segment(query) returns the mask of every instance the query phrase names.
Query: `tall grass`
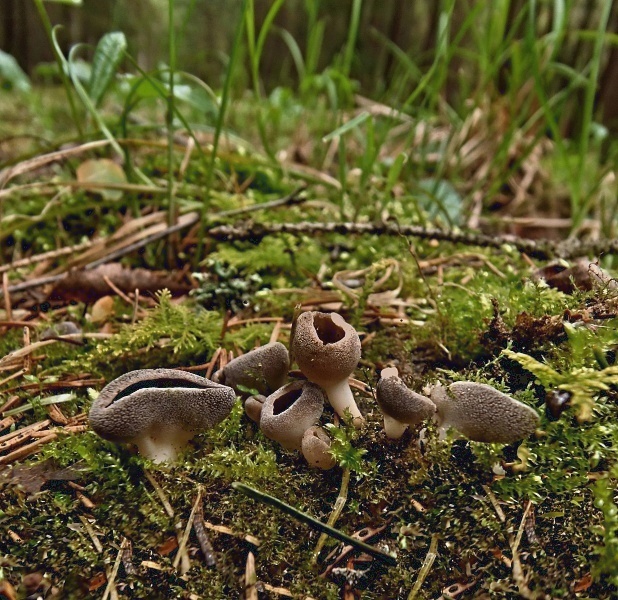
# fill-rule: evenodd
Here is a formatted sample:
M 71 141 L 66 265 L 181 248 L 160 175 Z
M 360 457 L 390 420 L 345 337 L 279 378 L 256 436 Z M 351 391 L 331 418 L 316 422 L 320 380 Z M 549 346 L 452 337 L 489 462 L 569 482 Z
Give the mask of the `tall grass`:
M 608 31 L 612 17 L 612 1 L 598 2 L 584 31 L 573 19 L 580 4 L 577 0 L 553 0 L 549 2 L 506 0 L 491 2 L 443 0 L 425 8 L 434 26 L 430 50 L 418 53 L 399 47 L 382 33 L 363 29 L 369 4 L 354 0 L 349 5 L 347 29 L 336 58 L 320 70 L 329 15 L 326 4 L 308 0 L 295 6 L 305 11 L 307 29 L 303 45 L 277 21 L 287 2 L 279 0 L 270 3 L 262 22 L 257 22 L 256 0 L 244 0 L 226 65 L 214 133 L 214 147 L 207 164 L 207 187 L 203 215 L 207 214 L 220 136 L 224 128 L 231 94 L 233 74 L 243 67 L 241 60 L 245 55 L 258 118 L 252 124 L 270 161 L 275 166 L 279 131 L 268 119 L 270 108 L 261 68 L 269 37 L 282 36 L 296 69 L 299 99 L 310 111 L 323 111 L 323 130 L 314 134 L 322 138 L 322 156 L 333 143 L 337 146 L 333 168 L 340 182 L 339 200 L 343 216 L 358 217 L 365 208 L 362 201 L 374 177 L 389 182 L 389 191 L 394 188 L 392 164 L 398 158 L 397 180 L 406 186 L 414 202 L 420 181 L 429 182 L 437 206 L 444 200 L 437 192 L 447 182 L 455 186 L 468 210 L 489 205 L 528 162 L 540 144 L 550 140 L 553 147 L 552 175 L 566 185 L 573 234 L 578 232 L 599 201 L 599 183 L 612 164 L 603 161 L 600 144 L 593 144 L 598 83 L 608 43 Z M 383 103 L 413 118 L 406 138 L 401 139 L 401 121 L 386 114 L 366 116 L 351 112 L 362 66 L 356 48 L 370 39 L 379 41 L 394 65 L 379 86 Z M 165 85 L 154 85 L 167 105 L 169 223 L 174 223 L 177 210 L 174 194 L 173 141 L 175 117 L 188 127 L 176 105 L 177 53 L 174 19 L 175 0 L 168 0 L 169 77 Z M 347 183 L 351 168 L 361 169 L 360 186 L 352 191 Z M 80 127 L 70 85 L 67 90 L 76 124 Z M 192 0 L 182 27 L 186 29 L 189 16 L 199 3 Z M 111 134 L 98 114 L 93 119 L 106 135 Z M 486 149 L 474 165 L 470 155 L 482 150 L 481 141 Z M 439 208 L 448 223 L 452 221 L 450 212 Z M 606 153 L 615 164 L 616 151 Z M 434 135 L 441 126 L 445 130 L 441 137 Z M 42 0 L 34 0 L 41 12 Z

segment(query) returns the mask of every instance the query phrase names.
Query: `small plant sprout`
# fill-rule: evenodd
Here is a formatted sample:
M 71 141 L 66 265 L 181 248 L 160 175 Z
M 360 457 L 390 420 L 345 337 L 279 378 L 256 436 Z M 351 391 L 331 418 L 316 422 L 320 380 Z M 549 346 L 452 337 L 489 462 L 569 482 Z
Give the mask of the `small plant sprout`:
M 313 426 L 304 432 L 301 442 L 301 451 L 308 464 L 312 467 L 324 470 L 329 470 L 335 466 L 336 460 L 330 452 L 331 440 L 323 429 L 317 426 Z
M 380 379 L 376 388 L 376 396 L 378 404 L 384 418 L 384 425 L 386 436 L 392 439 L 399 439 L 409 425 L 415 425 L 433 416 L 436 411 L 436 406 L 431 400 L 420 394 L 414 392 L 407 387 L 398 375 L 398 371 L 394 366 L 382 370 Z
M 196 433 L 210 429 L 223 420 L 229 415 L 236 398 L 232 388 L 215 383 L 191 373 L 169 369 L 144 369 L 129 372 L 122 375 L 105 386 L 91 407 L 89 418 L 93 430 L 104 439 L 135 444 L 141 454 L 157 463 L 174 461 L 179 453 Z
M 216 372 L 211 379 L 215 382 L 232 387 L 238 393 L 242 395 L 245 389 L 255 389 L 261 394 L 268 395 L 280 388 L 284 383 L 287 376 L 290 362 L 287 348 L 279 342 L 273 342 L 257 348 L 232 360 L 222 369 Z
M 364 420 L 355 402 L 348 380 L 359 362 L 361 354 L 361 344 L 357 331 L 338 314 L 329 314 L 309 310 L 298 317 L 291 342 L 292 352 L 300 369 L 309 381 L 317 384 L 325 390 L 328 400 L 340 417 L 345 417 L 346 410 L 350 413 L 355 427 L 360 427 Z
M 264 435 L 278 442 L 285 448 L 289 450 L 301 450 L 301 442 L 304 432 L 316 423 L 322 414 L 325 397 L 319 386 L 305 381 L 296 381 L 286 385 L 267 398 L 262 407 L 260 421 L 260 427 Z
M 531 435 L 539 424 L 539 417 L 535 410 L 486 384 L 467 382 L 456 382 L 447 387 L 438 384 L 431 390 L 431 400 L 437 405 L 437 423 L 444 430 L 453 427 L 471 441 L 509 444 Z

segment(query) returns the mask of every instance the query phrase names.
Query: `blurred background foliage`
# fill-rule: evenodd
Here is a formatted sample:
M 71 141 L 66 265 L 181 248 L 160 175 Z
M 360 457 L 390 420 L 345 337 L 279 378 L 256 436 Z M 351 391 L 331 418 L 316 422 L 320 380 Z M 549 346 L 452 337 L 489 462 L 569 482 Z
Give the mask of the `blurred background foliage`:
M 530 13 L 536 22 L 536 36 L 546 40 L 547 61 L 562 71 L 550 81 L 553 87 L 567 86 L 574 72 L 584 73 L 594 53 L 594 39 L 606 3 L 593 0 L 532 1 L 528 0 L 456 0 L 413 2 L 402 0 L 364 0 L 361 5 L 357 44 L 350 65 L 350 78 L 359 84 L 358 91 L 374 98 L 403 101 L 412 94 L 422 74 L 432 67 L 441 42 L 444 14 L 453 11 L 448 23 L 450 40 L 458 40 L 448 55 L 448 68 L 440 94 L 450 107 L 458 107 L 476 91 L 493 87 L 499 93 L 506 89 L 515 66 L 512 52 L 504 53 L 504 58 L 485 65 L 492 51 L 499 56 L 508 43 L 510 49 L 519 45 L 524 53 Z M 318 75 L 330 66 L 341 65 L 355 2 L 351 0 L 286 0 L 276 16 L 271 34 L 267 36 L 259 67 L 261 82 L 266 93 L 279 86 L 300 87 L 309 70 Z M 128 38 L 128 50 L 147 71 L 166 61 L 167 0 L 85 0 L 80 4 L 46 2 L 51 22 L 65 26 L 60 39 L 66 53 L 75 43 L 84 42 L 94 46 L 104 33 L 120 29 Z M 242 4 L 241 0 L 178 0 L 175 5 L 179 68 L 200 77 L 215 89 L 221 87 Z M 17 59 L 21 68 L 36 79 L 38 66 L 54 59 L 34 4 L 23 0 L 4 0 L 0 4 L 0 48 Z M 601 109 L 600 122 L 613 129 L 618 119 L 618 6 L 614 3 L 606 29 L 597 100 Z M 584 88 L 574 89 L 561 124 L 562 133 L 567 135 L 577 128 Z M 250 88 L 250 60 L 245 50 L 242 57 L 246 68 L 235 70 L 235 89 Z M 268 0 L 254 0 L 255 27 L 258 32 L 273 2 Z

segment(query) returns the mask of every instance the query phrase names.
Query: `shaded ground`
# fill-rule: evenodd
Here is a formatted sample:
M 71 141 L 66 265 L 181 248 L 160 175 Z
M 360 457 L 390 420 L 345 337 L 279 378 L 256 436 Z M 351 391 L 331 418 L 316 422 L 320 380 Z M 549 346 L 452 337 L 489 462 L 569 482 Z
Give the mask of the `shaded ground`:
M 9 582 L 23 597 L 36 591 L 51 597 L 211 598 L 244 597 L 383 598 L 609 598 L 615 596 L 618 519 L 614 502 L 618 435 L 615 383 L 616 297 L 610 273 L 600 282 L 573 263 L 539 273 L 542 266 L 508 244 L 498 249 L 402 236 L 287 233 L 241 241 L 213 239 L 211 228 L 242 219 L 265 224 L 389 220 L 424 226 L 443 226 L 458 215 L 447 207 L 430 217 L 430 204 L 408 193 L 402 180 L 384 196 L 384 175 L 343 191 L 330 169 L 314 170 L 300 160 L 284 170 L 275 169 L 259 154 L 231 141 L 219 157 L 210 207 L 201 213 L 206 177 L 202 160 L 181 135 L 176 150 L 180 231 L 160 238 L 168 225 L 162 140 L 155 136 L 131 147 L 132 161 L 151 181 L 136 188 L 120 179 L 113 190 L 95 191 L 80 171 L 87 159 L 109 158 L 108 148 L 77 145 L 5 175 L 3 231 L 7 305 L 2 316 L 0 436 L 0 573 L 10 599 Z M 295 307 L 300 303 L 303 310 L 337 311 L 358 329 L 364 347 L 354 390 L 368 424 L 359 432 L 344 429 L 327 407 L 321 421 L 341 426 L 334 449 L 340 465 L 327 472 L 312 471 L 299 456 L 266 439 L 238 405 L 224 424 L 194 440 L 193 447 L 175 466 L 155 466 L 125 448 L 101 440 L 88 427 L 85 414 L 98 391 L 112 378 L 138 367 L 179 367 L 210 374 L 225 354 L 237 355 L 276 338 L 287 345 Z M 386 440 L 373 392 L 380 368 L 395 365 L 414 391 L 437 381 L 467 380 L 490 383 L 537 409 L 542 419 L 535 436 L 510 446 L 473 443 L 451 435 L 442 441 L 430 423 L 419 440 L 420 426 L 397 441 Z M 345 506 L 335 526 L 397 556 L 397 566 L 391 567 L 329 539 L 318 557 L 311 556 L 320 534 L 289 517 L 230 488 L 238 480 L 268 493 L 325 522 L 333 509 L 347 468 L 351 473 Z M 67 322 L 77 325 L 76 333 L 46 329 Z M 117 172 L 109 163 L 98 163 L 106 176 Z M 558 284 L 555 277 L 571 265 L 574 270 Z M 557 417 L 546 416 L 547 398 Z M 501 216 L 485 209 L 483 219 Z M 505 347 L 521 354 L 501 354 Z

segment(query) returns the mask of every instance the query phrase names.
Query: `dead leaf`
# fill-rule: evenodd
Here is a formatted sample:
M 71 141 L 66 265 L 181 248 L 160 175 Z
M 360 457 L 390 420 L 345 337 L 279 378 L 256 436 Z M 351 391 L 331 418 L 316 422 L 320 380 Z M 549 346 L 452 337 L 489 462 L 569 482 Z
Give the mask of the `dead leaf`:
M 34 495 L 40 491 L 44 485 L 51 481 L 70 481 L 79 480 L 84 475 L 78 463 L 66 468 L 58 468 L 52 459 L 29 466 L 18 466 L 0 471 L 0 483 L 4 482 L 22 487 L 24 491 L 30 495 Z
M 176 536 L 171 536 L 159 545 L 158 544 L 156 551 L 160 554 L 164 556 L 169 554 L 178 548 L 178 540 Z
M 591 587 L 592 583 L 592 576 L 588 573 L 575 582 L 574 581 L 573 592 L 581 592 L 585 591 Z
M 109 159 L 93 159 L 91 160 L 86 160 L 77 167 L 76 172 L 77 180 L 81 183 L 90 182 L 98 184 L 107 184 L 120 185 L 128 183 L 124 170 L 117 164 Z M 90 189 L 108 200 L 118 200 L 122 197 L 123 191 L 119 189 L 113 189 L 102 187 L 92 187 L 84 186 L 84 189 Z
M 91 592 L 95 591 L 101 587 L 107 582 L 107 578 L 104 572 L 98 573 L 88 581 L 88 591 Z

